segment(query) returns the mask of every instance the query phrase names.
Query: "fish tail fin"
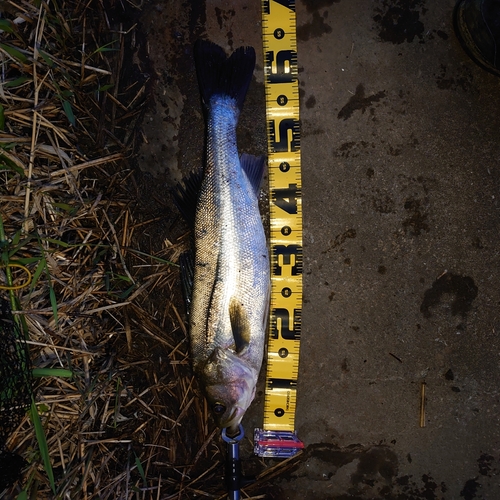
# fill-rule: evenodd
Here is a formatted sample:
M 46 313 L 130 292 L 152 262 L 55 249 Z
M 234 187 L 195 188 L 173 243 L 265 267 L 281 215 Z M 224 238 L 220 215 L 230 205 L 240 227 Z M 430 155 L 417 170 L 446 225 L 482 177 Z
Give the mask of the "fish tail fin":
M 239 109 L 241 110 L 252 77 L 255 64 L 255 50 L 251 47 L 240 47 L 228 57 L 221 47 L 209 41 L 199 39 L 194 46 L 194 55 L 199 85 L 204 105 L 208 108 L 213 95 L 226 95 L 236 100 Z

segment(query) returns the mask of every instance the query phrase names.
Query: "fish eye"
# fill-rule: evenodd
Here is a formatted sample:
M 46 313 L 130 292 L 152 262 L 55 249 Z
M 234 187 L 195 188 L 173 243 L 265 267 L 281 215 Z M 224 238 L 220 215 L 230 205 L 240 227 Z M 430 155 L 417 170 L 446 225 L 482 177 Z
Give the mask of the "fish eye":
M 222 415 L 226 410 L 226 406 L 220 403 L 216 403 L 213 407 L 213 412 L 218 415 Z

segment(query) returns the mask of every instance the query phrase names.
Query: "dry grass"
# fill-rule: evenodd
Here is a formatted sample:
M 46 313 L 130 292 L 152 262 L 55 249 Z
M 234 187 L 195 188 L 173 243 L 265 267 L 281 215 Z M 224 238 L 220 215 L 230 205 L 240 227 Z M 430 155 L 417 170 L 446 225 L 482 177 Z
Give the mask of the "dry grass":
M 14 292 L 28 326 L 31 357 L 35 368 L 65 368 L 73 371 L 73 378 L 45 377 L 37 380 L 35 396 L 55 477 L 53 490 L 41 457 L 32 422 L 27 415 L 7 441 L 7 448 L 28 460 L 23 481 L 0 493 L 0 498 L 16 498 L 23 489 L 29 498 L 115 499 L 222 498 L 225 490 L 221 481 L 223 466 L 220 440 L 207 415 L 207 409 L 189 369 L 186 334 L 179 297 L 176 261 L 187 238 L 170 241 L 171 235 L 151 250 L 140 235 L 159 218 L 145 219 L 136 202 L 134 170 L 128 165 L 135 148 L 135 122 L 140 122 L 148 86 L 148 78 L 122 81 L 126 50 L 135 28 L 111 19 L 118 6 L 95 1 L 62 3 L 6 0 L 1 20 L 0 67 L 0 212 L 6 237 L 2 247 L 12 261 L 25 263 L 35 277 L 32 285 Z M 291 461 L 267 470 L 243 498 L 280 472 L 294 465 Z M 23 281 L 23 273 L 13 270 L 15 283 Z M 264 462 L 256 461 L 255 470 L 263 470 Z

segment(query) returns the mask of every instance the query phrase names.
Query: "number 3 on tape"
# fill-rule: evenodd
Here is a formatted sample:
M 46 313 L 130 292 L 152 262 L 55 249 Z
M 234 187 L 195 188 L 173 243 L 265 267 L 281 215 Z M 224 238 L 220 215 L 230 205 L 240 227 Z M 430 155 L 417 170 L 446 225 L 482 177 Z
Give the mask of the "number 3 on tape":
M 255 454 L 264 457 L 291 457 L 304 446 L 295 433 L 295 415 L 301 327 L 302 295 L 302 216 L 299 103 L 295 0 L 262 0 L 262 14 L 268 153 L 270 205 L 271 288 L 270 325 L 267 355 L 267 365 L 263 429 L 255 429 Z

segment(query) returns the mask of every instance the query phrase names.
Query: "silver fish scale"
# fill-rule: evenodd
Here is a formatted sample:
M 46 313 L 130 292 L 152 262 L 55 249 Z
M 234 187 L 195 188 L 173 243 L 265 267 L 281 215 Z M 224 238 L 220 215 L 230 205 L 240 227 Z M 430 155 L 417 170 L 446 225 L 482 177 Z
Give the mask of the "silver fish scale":
M 238 300 L 248 321 L 250 336 L 248 347 L 241 353 L 242 360 L 258 374 L 262 362 L 269 297 L 269 261 L 267 245 L 258 206 L 258 201 L 255 191 L 240 164 L 236 143 L 236 127 L 239 113 L 235 100 L 226 96 L 213 96 L 209 107 L 207 144 L 208 148 L 207 163 L 196 212 L 195 227 L 195 268 L 190 323 L 191 349 L 194 371 L 218 348 L 234 350 L 236 346 L 230 323 L 229 306 L 231 300 Z

